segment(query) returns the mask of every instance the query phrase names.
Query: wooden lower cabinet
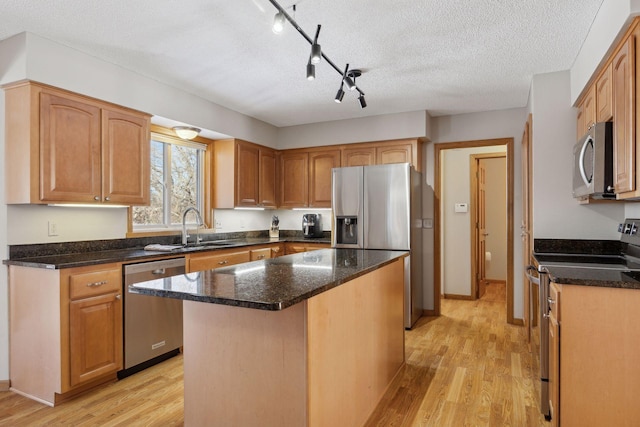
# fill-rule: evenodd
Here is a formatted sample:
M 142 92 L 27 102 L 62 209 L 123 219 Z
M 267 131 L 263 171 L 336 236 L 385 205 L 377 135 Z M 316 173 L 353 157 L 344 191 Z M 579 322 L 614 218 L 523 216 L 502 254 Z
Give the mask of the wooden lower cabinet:
M 329 248 L 332 246 L 328 243 L 318 243 L 296 242 L 286 242 L 285 245 L 285 253 L 286 255 L 304 252 L 316 250 L 321 249 Z
M 116 379 L 116 374 L 122 367 L 123 350 L 122 345 L 122 272 L 120 263 L 56 270 L 9 265 L 10 359 L 11 390 L 53 406 L 78 393 L 103 383 Z
M 564 284 L 560 285 L 552 284 L 560 295 L 557 317 L 552 313 L 550 335 L 558 344 L 551 343 L 550 376 L 551 399 L 556 392 L 560 403 L 552 401 L 552 405 L 559 405 L 559 413 L 555 409 L 556 420 L 552 423 L 566 427 L 613 426 L 636 425 L 640 417 L 640 407 L 637 403 L 637 398 L 640 394 L 640 336 L 640 291 L 633 289 L 613 288 Z M 556 371 L 559 375 L 559 382 L 553 382 Z M 559 364 L 555 366 L 554 358 L 559 354 Z
M 202 253 L 189 255 L 187 258 L 187 272 L 193 272 L 201 271 L 225 267 L 251 261 L 250 250 L 245 248 L 237 248 L 239 249 L 218 250 L 211 252 Z
M 560 330 L 558 318 L 558 314 L 560 310 L 560 293 L 559 286 L 552 282 L 550 292 L 550 297 L 549 301 L 552 301 L 549 319 L 549 395 L 550 413 L 552 418 L 551 425 L 555 427 L 560 425 L 560 385 L 559 381 L 560 377 Z

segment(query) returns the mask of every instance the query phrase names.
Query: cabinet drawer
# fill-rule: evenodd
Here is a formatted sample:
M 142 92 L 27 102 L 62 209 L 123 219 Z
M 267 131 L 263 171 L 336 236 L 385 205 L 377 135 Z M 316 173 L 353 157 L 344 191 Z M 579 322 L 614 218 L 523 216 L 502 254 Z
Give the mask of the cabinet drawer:
M 249 251 L 243 251 L 239 252 L 235 252 L 195 257 L 191 257 L 189 261 L 189 271 L 191 272 L 207 270 L 233 265 L 250 261 L 250 256 Z
M 121 292 L 121 268 L 106 270 L 94 271 L 72 274 L 69 276 L 70 296 L 71 300 L 92 296 L 99 295 L 110 292 Z
M 263 248 L 261 249 L 257 249 L 251 250 L 250 255 L 250 260 L 252 261 L 266 259 L 271 258 L 271 253 L 272 249 L 270 248 Z

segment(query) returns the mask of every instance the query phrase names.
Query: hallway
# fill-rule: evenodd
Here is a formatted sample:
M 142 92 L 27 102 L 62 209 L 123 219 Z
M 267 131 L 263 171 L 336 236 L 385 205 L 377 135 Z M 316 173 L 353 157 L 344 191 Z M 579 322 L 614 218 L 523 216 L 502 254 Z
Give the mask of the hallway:
M 505 284 L 491 283 L 482 299 L 473 301 L 442 299 L 442 317 L 422 317 L 412 330 L 406 332 L 406 365 L 390 387 L 382 401 L 368 422 L 367 427 L 378 426 L 548 426 L 538 409 L 539 389 L 537 360 L 527 349 L 524 327 L 505 324 Z

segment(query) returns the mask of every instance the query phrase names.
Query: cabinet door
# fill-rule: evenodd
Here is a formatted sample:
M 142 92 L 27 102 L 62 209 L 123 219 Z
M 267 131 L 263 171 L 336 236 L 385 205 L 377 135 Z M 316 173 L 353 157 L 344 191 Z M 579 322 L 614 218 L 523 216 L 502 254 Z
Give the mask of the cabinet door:
M 246 207 L 258 206 L 259 175 L 260 153 L 259 148 L 255 145 L 243 143 L 239 141 L 236 145 L 236 171 L 235 206 Z
M 120 293 L 112 293 L 104 295 L 73 301 L 69 305 L 70 343 L 69 355 L 70 363 L 70 383 L 72 387 L 122 369 L 122 359 L 123 355 L 122 342 L 122 305 Z
M 412 146 L 411 144 L 404 144 L 400 145 L 395 145 L 384 147 L 376 147 L 376 164 L 406 163 L 413 163 Z
M 281 185 L 281 207 L 289 208 L 300 207 L 308 207 L 308 152 L 295 152 L 293 153 L 284 153 L 281 157 L 281 173 L 280 177 Z
M 304 252 L 307 250 L 305 245 L 301 243 L 300 244 L 296 243 L 286 243 L 285 246 L 285 251 L 287 255 L 292 254 Z
M 101 155 L 100 108 L 72 97 L 62 97 L 43 91 L 40 96 L 40 200 L 52 202 L 94 202 L 101 199 Z
M 613 87 L 612 80 L 612 65 L 609 65 L 603 74 L 596 83 L 596 108 L 597 106 L 596 119 L 597 122 L 605 122 L 611 120 L 613 116 L 613 95 L 612 91 Z
M 356 148 L 344 148 L 342 151 L 342 161 L 341 165 L 344 167 L 355 166 L 365 166 L 377 164 L 376 163 L 375 147 L 358 147 Z
M 616 194 L 633 191 L 635 187 L 635 137 L 634 133 L 635 119 L 635 107 L 634 103 L 635 87 L 635 78 L 634 37 L 630 36 L 613 60 L 613 78 L 614 158 L 614 187 Z
M 312 152 L 309 153 L 309 207 L 314 208 L 331 208 L 332 184 L 332 168 L 340 167 L 340 149 L 335 150 Z
M 149 120 L 147 116 L 137 115 L 127 111 L 102 109 L 102 192 L 103 202 L 118 204 L 135 205 L 148 205 L 150 201 L 150 141 Z
M 274 208 L 277 206 L 276 195 L 276 154 L 274 150 L 264 149 L 260 148 L 259 173 L 259 205 L 265 207 L 270 207 Z
M 552 418 L 551 422 L 553 427 L 559 425 L 560 412 L 559 397 L 560 386 L 559 384 L 560 372 L 560 361 L 559 357 L 560 353 L 560 330 L 558 322 L 555 316 L 551 315 L 549 319 L 549 395 L 550 413 Z
M 250 251 L 250 260 L 253 261 L 271 258 L 272 250 L 271 248 L 263 248 L 259 249 L 255 249 Z

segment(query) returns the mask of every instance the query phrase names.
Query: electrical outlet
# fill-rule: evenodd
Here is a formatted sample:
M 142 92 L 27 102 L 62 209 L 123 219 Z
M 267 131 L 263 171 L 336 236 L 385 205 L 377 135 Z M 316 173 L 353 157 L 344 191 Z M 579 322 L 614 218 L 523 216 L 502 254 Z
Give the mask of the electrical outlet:
M 222 224 L 220 220 L 216 219 L 214 221 L 214 227 L 217 231 L 217 229 L 222 229 Z
M 51 220 L 49 221 L 48 222 L 48 236 L 58 236 L 58 226 L 56 222 Z

